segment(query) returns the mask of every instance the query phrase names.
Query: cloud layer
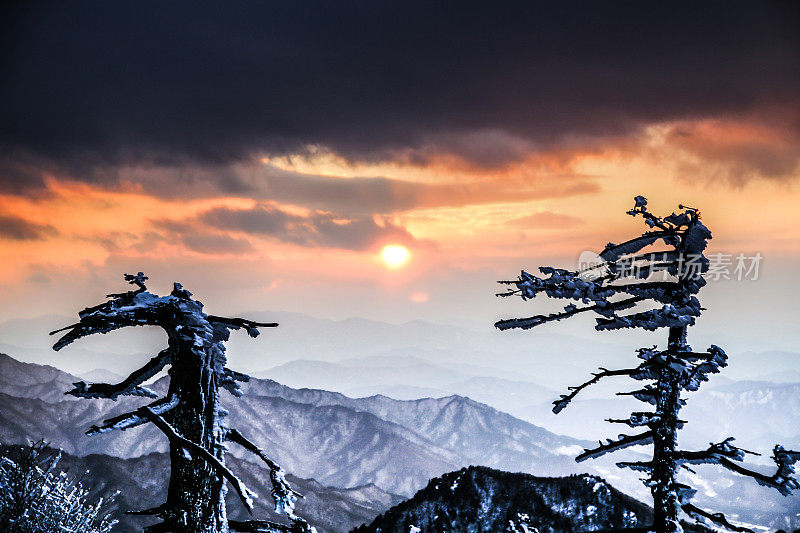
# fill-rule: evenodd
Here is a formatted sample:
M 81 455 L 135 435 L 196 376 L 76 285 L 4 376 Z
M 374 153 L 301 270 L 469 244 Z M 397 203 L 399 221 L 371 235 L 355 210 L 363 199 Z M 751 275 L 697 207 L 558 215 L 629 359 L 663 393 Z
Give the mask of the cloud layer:
M 356 160 L 402 159 L 422 164 L 433 154 L 449 153 L 478 165 L 494 167 L 519 159 L 531 151 L 584 139 L 631 134 L 649 123 L 743 114 L 778 104 L 796 109 L 800 92 L 796 13 L 788 3 L 746 3 L 666 5 L 578 3 L 506 3 L 490 7 L 485 3 L 300 3 L 264 4 L 235 2 L 212 6 L 176 2 L 167 4 L 17 4 L 3 16 L 1 61 L 5 74 L 0 96 L 5 103 L 0 134 L 0 187 L 25 192 L 41 187 L 47 175 L 107 184 L 122 184 L 125 167 L 223 167 L 261 155 L 297 153 L 317 144 Z M 246 183 L 222 172 L 212 180 L 217 191 L 247 191 Z

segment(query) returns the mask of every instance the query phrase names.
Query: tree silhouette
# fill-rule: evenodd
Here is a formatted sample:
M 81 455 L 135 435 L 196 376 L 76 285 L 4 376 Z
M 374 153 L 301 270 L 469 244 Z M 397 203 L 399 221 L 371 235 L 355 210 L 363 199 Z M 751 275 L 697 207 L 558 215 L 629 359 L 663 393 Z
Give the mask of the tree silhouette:
M 125 395 L 158 398 L 157 393 L 141 385 L 167 366 L 170 379 L 167 395 L 136 410 L 104 421 L 102 425 L 91 427 L 86 433 L 90 435 L 152 423 L 167 436 L 170 448 L 171 472 L 166 502 L 159 507 L 134 513 L 161 517 L 164 521 L 146 530 L 153 532 L 199 533 L 225 533 L 229 531 L 292 532 L 309 532 L 315 530 L 294 513 L 294 503 L 299 495 L 286 483 L 283 469 L 236 429 L 225 426 L 220 422 L 225 413 L 220 404 L 219 388 L 224 387 L 235 396 L 242 396 L 237 382 L 247 381 L 249 377 L 226 367 L 225 347 L 230 331 L 244 328 L 251 337 L 257 337 L 259 327 L 276 327 L 277 323 L 259 323 L 239 318 L 228 318 L 205 314 L 201 303 L 177 282 L 169 296 L 158 296 L 147 291 L 145 282 L 148 278 L 141 271 L 136 275 L 125 274 L 125 280 L 139 288 L 131 291 L 107 296 L 108 302 L 80 311 L 80 322 L 50 333 L 67 332 L 53 346 L 57 351 L 79 338 L 131 326 L 159 326 L 168 335 L 168 347 L 118 384 L 76 382 L 75 388 L 67 393 L 78 397 L 115 399 Z M 224 465 L 225 441 L 240 445 L 263 460 L 269 466 L 276 511 L 286 513 L 291 522 L 289 526 L 266 521 L 228 521 L 225 506 L 226 481 L 232 486 L 247 509 L 252 514 L 254 494 Z
M 652 331 L 667 327 L 669 332 L 666 349 L 640 348 L 637 356 L 643 361 L 634 368 L 611 370 L 601 368 L 586 382 L 573 388 L 554 403 L 553 413 L 560 413 L 582 389 L 608 376 L 627 376 L 635 380 L 651 382 L 636 391 L 622 393 L 655 407 L 653 411 L 634 412 L 626 419 L 607 421 L 643 430 L 635 435 L 621 435 L 577 456 L 577 462 L 634 445 L 653 445 L 652 460 L 644 462 L 622 462 L 617 465 L 649 473 L 644 483 L 650 487 L 654 503 L 654 530 L 659 533 L 681 533 L 680 510 L 698 520 L 707 520 L 736 531 L 751 531 L 730 523 L 722 514 L 708 512 L 689 503 L 695 490 L 676 481 L 678 468 L 694 464 L 718 464 L 787 495 L 800 486 L 794 476 L 794 463 L 800 459 L 800 452 L 789 451 L 776 444 L 772 455 L 778 470 L 770 477 L 739 465 L 748 452 L 733 445 L 733 437 L 709 446 L 706 450 L 686 451 L 677 449 L 677 431 L 686 423 L 678 418 L 679 409 L 686 403 L 681 397 L 682 391 L 695 391 L 709 376 L 727 365 L 727 356 L 720 347 L 712 345 L 706 352 L 693 352 L 686 340 L 687 327 L 694 324 L 702 309 L 696 295 L 706 283 L 703 274 L 709 269 L 709 262 L 703 253 L 712 234 L 701 222 L 699 210 L 681 205 L 678 212 L 662 218 L 648 212 L 646 198 L 637 195 L 634 208 L 626 213 L 635 217 L 641 216 L 650 230 L 621 244 L 608 243 L 594 263 L 575 272 L 546 266 L 538 269 L 545 277 L 537 277 L 523 271 L 517 280 L 499 282 L 514 287 L 498 296 L 520 295 L 525 301 L 542 293 L 549 297 L 579 301 L 583 306 L 568 304 L 562 312 L 500 321 L 494 325 L 501 330 L 516 328 L 527 329 L 589 311 L 598 314 L 596 330 L 639 328 Z M 642 253 L 643 248 L 662 243 L 665 249 Z M 655 308 L 638 311 L 632 308 L 649 302 L 656 304 Z

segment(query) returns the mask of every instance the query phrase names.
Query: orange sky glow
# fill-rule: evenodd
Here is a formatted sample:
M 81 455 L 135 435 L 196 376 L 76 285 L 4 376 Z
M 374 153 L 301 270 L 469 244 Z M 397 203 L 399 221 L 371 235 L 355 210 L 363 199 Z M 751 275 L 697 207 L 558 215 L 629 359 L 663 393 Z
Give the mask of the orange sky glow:
M 177 278 L 186 278 L 186 266 L 207 284 L 219 285 L 218 291 L 251 285 L 266 299 L 282 292 L 288 294 L 302 285 L 358 284 L 412 305 L 436 300 L 422 289 L 428 281 L 454 271 L 486 270 L 498 278 L 552 259 L 572 263 L 583 249 L 599 249 L 609 240 L 622 239 L 639 231 L 638 222 L 624 215 L 636 193 L 647 195 L 655 212 L 669 212 L 682 202 L 699 208 L 714 234 L 714 249 L 729 252 L 761 252 L 770 260 L 781 258 L 798 265 L 800 216 L 797 166 L 779 180 L 758 174 L 757 168 L 729 177 L 741 162 L 727 162 L 725 154 L 766 143 L 782 151 L 797 141 L 758 124 L 701 121 L 648 126 L 638 138 L 609 140 L 608 145 L 552 152 L 539 150 L 501 169 L 483 169 L 458 161 L 433 158 L 428 164 L 411 164 L 402 160 L 379 163 L 348 162 L 330 153 L 257 160 L 254 166 L 279 167 L 282 171 L 325 177 L 330 180 L 377 177 L 432 185 L 412 206 L 371 215 L 378 229 L 389 223 L 405 230 L 412 240 L 404 242 L 415 258 L 404 268 L 387 270 L 377 251 L 394 240 L 376 240 L 357 249 L 289 242 L 267 235 L 203 226 L 197 217 L 212 209 L 247 210 L 263 204 L 302 217 L 325 211 L 263 198 L 218 195 L 198 198 L 164 197 L 131 182 L 112 188 L 49 178 L 45 192 L 35 197 L 0 194 L 0 212 L 48 229 L 37 239 L 0 241 L 0 298 L 7 303 L 28 295 L 45 294 L 55 282 L 103 279 L 110 291 L 121 271 L 155 268 Z M 243 294 L 231 299 L 231 306 L 247 305 Z M 47 302 L 32 305 L 28 313 L 40 313 Z M 198 235 L 186 236 L 186 225 L 194 228 Z M 346 217 L 332 224 L 348 224 Z

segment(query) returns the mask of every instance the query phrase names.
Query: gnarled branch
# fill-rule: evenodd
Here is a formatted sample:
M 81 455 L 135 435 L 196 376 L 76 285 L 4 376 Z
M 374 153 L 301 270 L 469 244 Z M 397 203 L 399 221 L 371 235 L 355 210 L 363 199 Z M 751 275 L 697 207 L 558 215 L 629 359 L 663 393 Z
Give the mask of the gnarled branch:
M 143 366 L 129 375 L 125 380 L 118 384 L 94 383 L 88 385 L 83 381 L 74 383 L 76 388 L 65 393 L 75 396 L 86 398 L 102 398 L 116 400 L 118 396 L 124 395 L 157 397 L 156 393 L 144 387 L 139 387 L 140 384 L 154 376 L 166 366 L 171 360 L 169 349 L 165 349 Z
M 169 440 L 188 450 L 190 453 L 195 454 L 201 457 L 225 479 L 232 485 L 249 513 L 252 514 L 253 504 L 253 498 L 257 496 L 216 457 L 202 446 L 191 441 L 178 434 L 163 417 L 151 410 L 148 406 L 139 409 L 140 413 L 147 418 L 167 436 Z
M 258 520 L 244 521 L 229 520 L 228 525 L 230 530 L 246 533 L 292 533 L 301 532 L 305 530 L 295 528 L 294 525 L 288 525 L 280 524 L 275 522 Z
M 85 433 L 90 436 L 100 433 L 108 432 L 114 429 L 125 430 L 148 422 L 147 418 L 142 416 L 140 412 L 141 408 L 131 412 L 104 420 L 104 424 L 100 426 L 94 425 Z M 146 406 L 155 413 L 162 414 L 176 407 L 179 402 L 179 397 L 174 394 L 168 397 L 162 398 Z
M 272 489 L 271 494 L 275 504 L 275 511 L 285 513 L 299 531 L 311 530 L 302 528 L 310 528 L 305 520 L 295 514 L 295 505 L 296 497 L 304 497 L 292 488 L 285 478 L 285 473 L 281 467 L 267 456 L 261 449 L 245 437 L 236 429 L 229 429 L 226 435 L 227 440 L 238 444 L 255 454 L 265 462 L 270 469 L 270 478 L 272 485 Z
M 682 510 L 693 518 L 698 519 L 698 517 L 705 518 L 732 531 L 744 533 L 755 533 L 751 529 L 730 523 L 722 513 L 712 513 L 699 508 L 690 503 L 682 505 Z
M 713 443 L 706 450 L 694 451 L 679 451 L 675 452 L 675 458 L 678 463 L 701 464 L 718 464 L 722 458 L 726 458 L 741 462 L 745 454 L 760 455 L 756 453 L 732 445 L 733 437 L 729 438 L 719 443 Z
M 258 322 L 246 319 L 240 318 L 223 317 L 212 315 L 207 315 L 207 320 L 212 323 L 220 324 L 231 329 L 235 329 L 244 328 L 251 337 L 257 337 L 259 333 L 257 328 L 262 327 L 276 327 L 280 324 L 272 322 L 268 323 L 262 322 Z
M 556 415 L 563 410 L 584 388 L 599 382 L 602 378 L 607 377 L 623 375 L 630 375 L 636 372 L 639 369 L 608 370 L 600 367 L 600 372 L 592 374 L 593 378 L 580 385 L 567 387 L 571 392 L 565 395 L 561 395 L 560 399 L 553 402 L 554 406 L 552 410 Z
M 596 458 L 610 452 L 636 445 L 644 445 L 652 443 L 654 435 L 654 431 L 650 430 L 638 435 L 628 436 L 630 435 L 620 435 L 617 440 L 608 439 L 604 445 L 601 441 L 597 448 L 591 449 L 585 449 L 584 452 L 577 456 L 575 460 L 580 462 L 589 458 Z
M 603 300 L 595 304 L 581 308 L 573 307 L 561 313 L 554 313 L 546 315 L 537 315 L 530 317 L 501 320 L 495 323 L 495 327 L 501 330 L 505 330 L 514 328 L 525 329 L 529 329 L 547 322 L 555 321 L 570 317 L 577 314 L 588 311 L 621 309 L 628 308 L 643 300 L 643 298 L 638 297 L 634 297 L 614 302 L 610 302 Z
M 779 491 L 782 495 L 787 496 L 795 489 L 800 489 L 800 482 L 793 477 L 795 472 L 794 465 L 797 461 L 800 461 L 800 452 L 787 450 L 779 445 L 776 445 L 773 452 L 773 459 L 777 466 L 777 470 L 771 477 L 746 468 L 724 457 L 719 459 L 717 463 L 739 474 L 753 478 L 761 485 L 774 488 Z

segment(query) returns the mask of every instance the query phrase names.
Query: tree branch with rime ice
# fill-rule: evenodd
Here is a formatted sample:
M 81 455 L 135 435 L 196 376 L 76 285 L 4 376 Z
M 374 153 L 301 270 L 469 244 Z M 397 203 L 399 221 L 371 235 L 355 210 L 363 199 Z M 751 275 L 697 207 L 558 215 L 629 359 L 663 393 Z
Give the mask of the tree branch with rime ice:
M 275 505 L 275 513 L 284 513 L 292 521 L 294 529 L 290 531 L 311 531 L 310 527 L 306 521 L 295 514 L 295 506 L 296 498 L 304 496 L 291 488 L 285 477 L 285 473 L 281 467 L 267 456 L 264 451 L 245 437 L 236 429 L 228 429 L 226 439 L 239 445 L 258 456 L 270 468 L 270 478 L 272 485 L 272 495 Z
M 556 415 L 567 407 L 570 402 L 585 388 L 599 382 L 602 378 L 623 375 L 631 375 L 639 369 L 608 370 L 600 367 L 600 372 L 594 373 L 591 379 L 577 386 L 571 386 L 567 388 L 572 392 L 565 395 L 561 395 L 560 399 L 553 402 L 554 406 L 552 410 Z
M 80 338 L 94 334 L 103 334 L 123 327 L 152 325 L 165 329 L 169 346 L 118 384 L 76 382 L 68 394 L 85 398 L 102 398 L 115 400 L 120 396 L 140 396 L 157 397 L 156 393 L 141 385 L 169 365 L 169 388 L 166 396 L 136 410 L 105 420 L 102 425 L 93 425 L 86 433 L 90 435 L 152 423 L 168 437 L 173 461 L 166 504 L 139 513 L 160 516 L 164 522 L 145 528 L 150 532 L 168 531 L 172 533 L 220 532 L 232 529 L 226 518 L 224 491 L 226 481 L 233 486 L 248 511 L 252 514 L 254 494 L 224 465 L 224 446 L 205 449 L 226 435 L 260 456 L 269 466 L 277 510 L 285 512 L 292 522 L 291 527 L 264 521 L 234 522 L 248 531 L 273 531 L 314 532 L 313 528 L 294 513 L 294 502 L 299 495 L 286 483 L 284 471 L 237 431 L 229 431 L 221 422 L 226 410 L 220 405 L 219 388 L 225 388 L 235 396 L 242 396 L 238 383 L 249 381 L 248 375 L 228 369 L 224 345 L 233 330 L 243 329 L 252 337 L 258 336 L 260 327 L 277 327 L 277 323 L 210 315 L 203 312 L 203 304 L 179 283 L 174 283 L 172 291 L 164 297 L 148 292 L 145 283 L 148 277 L 140 272 L 136 275 L 126 274 L 125 279 L 136 288 L 126 292 L 108 294 L 106 302 L 80 311 L 78 322 L 52 332 L 63 334 L 52 347 L 59 350 Z
M 111 431 L 115 429 L 124 430 L 141 425 L 148 422 L 148 418 L 143 416 L 140 409 L 104 420 L 103 424 L 99 426 L 95 425 L 91 426 L 86 432 L 88 436 Z M 160 399 L 144 407 L 157 414 L 161 415 L 173 409 L 178 406 L 179 399 L 176 394 Z
M 65 393 L 78 397 L 89 398 L 102 398 L 116 400 L 118 396 L 128 395 L 137 396 L 157 397 L 155 392 L 139 385 L 156 375 L 170 362 L 170 349 L 165 349 L 139 369 L 132 372 L 125 380 L 118 384 L 94 383 L 88 385 L 83 381 L 74 383 L 76 388 Z
M 253 498 L 258 497 L 251 490 L 208 450 L 178 434 L 172 426 L 162 417 L 145 406 L 139 410 L 143 417 L 147 418 L 166 435 L 169 440 L 174 442 L 185 449 L 191 454 L 200 456 L 225 479 L 232 485 L 249 513 L 252 514 L 253 506 Z
M 701 509 L 690 503 L 682 504 L 682 510 L 694 519 L 706 519 L 729 530 L 742 533 L 755 533 L 753 530 L 746 527 L 736 525 L 729 522 L 723 513 L 714 513 Z
M 592 449 L 586 449 L 576 457 L 576 461 L 580 462 L 587 459 L 600 457 L 604 454 L 636 445 L 644 445 L 652 443 L 654 434 L 653 429 L 637 435 L 619 435 L 618 440 L 608 439 L 606 443 L 601 442 L 599 447 Z
M 580 461 L 636 445 L 653 444 L 653 461 L 617 462 L 619 467 L 650 473 L 644 483 L 650 488 L 654 503 L 654 528 L 661 533 L 678 533 L 680 529 L 680 503 L 686 503 L 696 491 L 676 481 L 677 468 L 704 463 L 719 464 L 786 494 L 800 487 L 795 479 L 794 463 L 800 459 L 800 454 L 776 446 L 774 457 L 778 468 L 773 477 L 750 470 L 738 464 L 748 452 L 733 445 L 731 438 L 702 451 L 677 451 L 677 432 L 687 423 L 677 415 L 686 402 L 682 395 L 683 391 L 696 391 L 709 377 L 727 366 L 727 354 L 714 344 L 705 353 L 694 353 L 686 342 L 686 331 L 704 311 L 696 295 L 706 283 L 703 276 L 711 267 L 704 253 L 712 234 L 701 221 L 699 210 L 679 204 L 679 212 L 660 217 L 648 211 L 646 198 L 638 195 L 627 214 L 643 220 L 648 230 L 619 244 L 609 243 L 585 266 L 581 265 L 575 271 L 540 265 L 538 276 L 523 270 L 516 280 L 499 281 L 509 289 L 497 296 L 518 296 L 527 301 L 543 294 L 548 298 L 571 300 L 585 304 L 568 303 L 561 312 L 500 320 L 494 324 L 499 329 L 528 329 L 590 311 L 596 313 L 595 329 L 599 331 L 633 328 L 654 331 L 666 327 L 669 331 L 667 349 L 641 348 L 637 356 L 644 361 L 637 367 L 619 370 L 600 369 L 586 382 L 569 388 L 569 392 L 553 402 L 553 413 L 559 413 L 584 389 L 606 377 L 625 375 L 637 381 L 649 381 L 636 390 L 616 393 L 654 406 L 653 412 L 633 412 L 628 418 L 606 419 L 610 422 L 648 430 L 638 435 L 621 435 L 577 456 Z M 730 525 L 724 518 L 690 506 L 683 509 L 696 517 L 717 518 L 719 524 Z M 661 282 L 655 279 L 656 272 L 665 275 Z

